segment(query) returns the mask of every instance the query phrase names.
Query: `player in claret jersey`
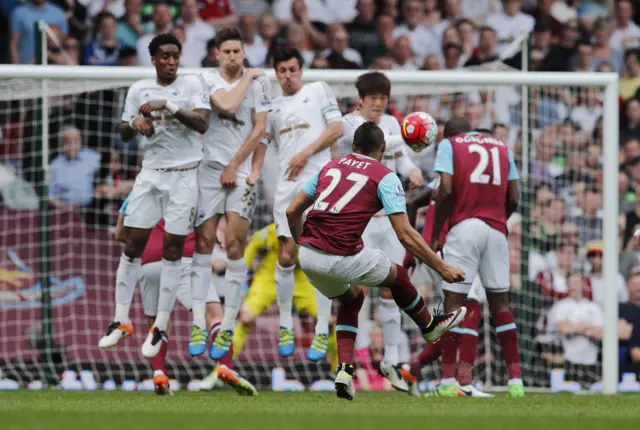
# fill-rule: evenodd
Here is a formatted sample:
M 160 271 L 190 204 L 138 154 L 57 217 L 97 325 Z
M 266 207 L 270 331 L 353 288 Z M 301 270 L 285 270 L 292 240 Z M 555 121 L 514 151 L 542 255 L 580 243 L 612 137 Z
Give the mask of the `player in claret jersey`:
M 418 326 L 427 342 L 434 342 L 446 331 L 460 324 L 467 310 L 463 307 L 442 315 L 431 315 L 424 301 L 410 281 L 407 271 L 401 266 L 393 264 L 382 251 L 363 247 L 362 233 L 374 214 L 383 208 L 388 215 L 396 235 L 405 248 L 439 273 L 448 282 L 460 282 L 465 276 L 460 269 L 445 264 L 426 244 L 420 235 L 410 226 L 406 213 L 404 192 L 397 175 L 380 162 L 385 149 L 384 133 L 374 122 L 366 122 L 355 131 L 353 145 L 354 154 L 331 161 L 306 183 L 286 211 L 293 238 L 299 243 L 299 259 L 301 267 L 314 287 L 327 297 L 339 299 L 340 303 L 337 319 L 338 354 L 340 363 L 335 382 L 338 397 L 350 400 L 354 398 L 353 371 L 354 345 L 358 329 L 358 315 L 364 299 L 363 286 L 390 288 L 396 304 L 408 314 Z M 302 218 L 305 211 L 311 207 L 303 228 Z
M 463 118 L 454 118 L 445 123 L 444 140 L 439 144 L 435 168 L 440 175 L 440 183 L 437 193 L 431 244 L 436 251 L 442 248 L 440 237 L 444 223 L 448 222 L 449 228 L 443 253 L 445 262 L 462 267 L 466 276 L 465 282 L 458 284 L 443 281 L 445 311 L 456 308 L 465 302 L 473 281 L 478 274 L 487 294 L 488 303 L 496 325 L 496 331 L 501 343 L 509 375 L 509 394 L 513 397 L 524 397 L 524 389 L 522 384 L 516 325 L 508 305 L 509 277 L 509 257 L 506 221 L 517 207 L 519 194 L 518 182 L 519 178 L 512 153 L 505 143 L 491 136 L 471 131 L 469 123 Z

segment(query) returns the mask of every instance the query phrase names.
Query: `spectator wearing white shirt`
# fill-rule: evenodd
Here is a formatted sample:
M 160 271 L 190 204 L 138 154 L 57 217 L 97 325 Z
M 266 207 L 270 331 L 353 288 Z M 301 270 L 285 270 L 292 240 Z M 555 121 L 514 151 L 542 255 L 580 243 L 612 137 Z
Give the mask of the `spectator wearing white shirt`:
M 599 118 L 604 114 L 600 100 L 601 94 L 599 88 L 587 88 L 583 89 L 582 98 L 579 99 L 579 104 L 573 108 L 570 115 L 570 119 L 574 122 L 579 125 L 582 130 L 590 134 L 594 131 Z
M 499 0 L 461 0 L 460 8 L 461 10 L 461 15 L 475 22 L 479 26 L 483 24 L 485 19 L 488 14 L 495 13 L 502 11 L 502 6 Z
M 202 60 L 206 55 L 206 48 L 207 42 L 215 36 L 215 32 L 212 26 L 202 20 L 199 16 L 199 10 L 197 0 L 183 0 L 181 11 L 181 24 L 184 28 L 185 34 L 185 40 L 181 57 L 181 64 L 185 67 L 200 67 Z
M 566 380 L 576 380 L 584 384 L 592 383 L 599 379 L 599 373 L 597 369 L 598 359 L 598 343 L 602 338 L 604 317 L 601 308 L 595 303 L 584 297 L 585 280 L 581 273 L 572 273 L 567 277 L 568 297 L 555 303 L 549 312 L 547 322 L 547 329 L 549 333 L 560 337 L 564 353 Z
M 616 28 L 613 32 L 609 41 L 609 45 L 612 49 L 623 52 L 630 48 L 636 48 L 640 46 L 640 27 L 633 22 L 632 19 L 634 12 L 632 2 L 628 0 L 621 0 L 616 4 L 615 13 L 617 23 Z
M 604 306 L 605 296 L 609 287 L 617 290 L 617 295 L 619 303 L 626 303 L 629 299 L 629 293 L 624 279 L 620 273 L 617 273 L 615 285 L 611 286 L 606 285 L 604 281 L 602 272 L 603 266 L 602 262 L 603 250 L 602 240 L 594 241 L 588 243 L 586 249 L 586 256 L 590 269 L 588 277 L 591 285 L 592 297 L 593 301 L 602 307 Z
M 496 32 L 500 43 L 497 48 L 497 54 L 501 55 L 514 39 L 522 33 L 532 31 L 536 21 L 530 16 L 521 12 L 521 0 L 503 0 L 504 12 L 492 14 L 487 17 L 485 24 L 493 28 Z
M 418 57 L 419 61 L 424 60 L 428 55 L 440 52 L 439 39 L 435 34 L 427 29 L 422 23 L 424 17 L 422 5 L 417 0 L 411 0 L 405 4 L 404 11 L 405 23 L 395 28 L 391 34 L 394 40 L 402 36 L 408 37 L 413 54 Z
M 593 23 L 594 49 L 592 62 L 595 68 L 598 68 L 601 63 L 606 62 L 610 63 L 613 67 L 614 71 L 621 75 L 624 71 L 624 56 L 622 51 L 612 49 L 609 44 L 612 32 L 610 23 L 603 19 L 598 19 Z
M 151 34 L 147 34 L 139 38 L 136 45 L 136 49 L 138 57 L 138 66 L 150 67 L 152 66 L 151 57 L 148 47 L 152 39 L 157 35 L 167 33 L 172 29 L 172 18 L 170 9 L 168 5 L 164 3 L 160 3 L 155 8 L 153 16 L 153 21 L 155 28 L 155 32 Z
M 345 22 L 349 22 L 354 19 L 357 14 L 355 0 L 275 0 L 273 4 L 273 14 L 280 23 L 287 23 L 296 19 L 295 3 L 299 1 L 305 6 L 309 20 L 312 22 L 317 22 L 327 24 Z
M 116 20 L 122 18 L 125 14 L 125 0 L 91 0 L 86 5 L 88 14 L 90 18 L 94 18 L 99 14 L 103 12 L 108 12 L 115 16 Z
M 463 54 L 466 58 L 470 58 L 473 54 L 475 48 L 479 41 L 479 33 L 474 22 L 466 18 L 462 18 L 464 19 L 458 21 L 455 26 L 460 36 L 461 43 L 463 47 Z
M 403 70 L 408 71 L 419 70 L 412 54 L 411 43 L 407 36 L 399 36 L 394 42 L 391 53 L 393 60 L 392 70 Z
M 496 31 L 491 27 L 485 26 L 480 29 L 480 35 L 477 53 L 466 62 L 465 67 L 476 66 L 489 62 L 495 61 L 498 58 L 496 54 L 497 42 L 497 36 Z
M 253 15 L 242 15 L 239 19 L 240 27 L 242 34 L 246 58 L 251 67 L 262 67 L 266 66 L 266 59 L 268 50 L 258 32 L 257 18 Z

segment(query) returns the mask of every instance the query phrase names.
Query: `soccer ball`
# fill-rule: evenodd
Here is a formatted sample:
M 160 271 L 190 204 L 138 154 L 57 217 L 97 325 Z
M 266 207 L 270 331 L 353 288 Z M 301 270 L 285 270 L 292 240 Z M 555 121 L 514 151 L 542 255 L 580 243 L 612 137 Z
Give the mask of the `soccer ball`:
M 401 134 L 406 144 L 410 146 L 415 152 L 419 152 L 423 150 L 434 143 L 438 133 L 438 126 L 435 120 L 428 114 L 424 112 L 414 112 L 407 115 L 403 120 L 401 126 Z

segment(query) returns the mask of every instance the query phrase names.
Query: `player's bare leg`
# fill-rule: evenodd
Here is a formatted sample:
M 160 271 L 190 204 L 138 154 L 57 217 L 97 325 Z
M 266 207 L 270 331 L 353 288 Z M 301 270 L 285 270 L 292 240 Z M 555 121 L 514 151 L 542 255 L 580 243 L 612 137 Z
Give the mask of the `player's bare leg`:
M 316 303 L 317 307 L 317 317 L 314 336 L 310 347 L 307 353 L 307 358 L 311 361 L 319 361 L 325 358 L 326 356 L 329 344 L 329 322 L 331 315 L 332 305 L 332 301 L 317 290 L 315 290 Z
M 169 319 L 175 303 L 177 291 L 180 286 L 183 269 L 182 255 L 186 236 L 176 235 L 165 232 L 163 239 L 163 252 L 162 269 L 160 281 L 160 290 L 158 302 L 158 312 L 152 329 L 149 333 L 142 347 L 142 355 L 148 358 L 154 357 L 159 353 L 162 346 L 162 339 L 168 327 Z
M 407 387 L 405 382 L 399 382 L 403 379 L 401 373 L 401 367 L 399 364 L 399 348 L 398 341 L 401 330 L 401 316 L 399 306 L 395 303 L 390 288 L 381 288 L 379 299 L 380 304 L 379 311 L 379 319 L 382 326 L 384 345 L 384 355 L 379 369 L 382 375 L 389 380 L 393 387 L 402 391 L 405 391 Z
M 275 273 L 275 281 L 278 310 L 279 308 L 280 324 L 279 352 L 282 357 L 289 357 L 294 353 L 295 347 L 295 337 L 293 327 L 293 318 L 292 314 L 293 302 L 294 280 L 294 273 L 297 257 L 297 247 L 295 241 L 290 237 L 279 237 L 279 253 Z
M 209 355 L 212 359 L 219 360 L 228 353 L 232 343 L 234 326 L 235 326 L 240 307 L 242 289 L 241 288 L 247 274 L 247 268 L 244 255 L 249 227 L 249 221 L 235 212 L 226 212 L 226 217 L 227 225 L 225 241 L 225 245 L 228 261 L 224 279 L 226 286 L 227 295 L 225 298 L 225 310 L 223 319 L 220 330 L 210 350 Z
M 524 388 L 521 376 L 521 369 L 518 342 L 517 328 L 512 313 L 509 308 L 508 296 L 508 292 L 492 292 L 487 288 L 487 297 L 491 313 L 495 323 L 497 335 L 501 343 L 503 355 L 508 372 L 509 382 L 509 396 L 517 398 L 524 397 Z
M 204 353 L 206 349 L 206 345 L 210 332 L 207 327 L 206 310 L 206 299 L 210 285 L 212 281 L 211 266 L 211 256 L 215 243 L 217 227 L 220 219 L 220 215 L 216 215 L 206 220 L 195 229 L 196 241 L 196 246 L 192 261 L 191 280 L 191 287 L 193 320 L 192 328 L 188 350 L 191 356 L 198 356 Z
M 106 335 L 101 338 L 99 342 L 99 348 L 104 349 L 114 347 L 121 338 L 129 336 L 133 334 L 134 330 L 129 317 L 129 313 L 136 284 L 138 280 L 140 268 L 140 260 L 152 229 L 144 229 L 128 227 L 126 235 L 124 239 L 125 243 L 125 248 L 120 260 L 116 274 L 116 280 L 115 297 L 116 301 L 115 314 L 112 324 L 109 325 Z
M 338 346 L 338 358 L 339 364 L 336 375 L 335 382 L 335 388 L 338 397 L 348 400 L 353 400 L 355 393 L 355 388 L 353 382 L 354 369 L 353 365 L 355 346 L 355 341 L 358 331 L 358 315 L 362 307 L 364 300 L 364 294 L 362 289 L 358 286 L 352 286 L 347 292 L 338 298 L 340 304 L 338 310 L 336 331 Z

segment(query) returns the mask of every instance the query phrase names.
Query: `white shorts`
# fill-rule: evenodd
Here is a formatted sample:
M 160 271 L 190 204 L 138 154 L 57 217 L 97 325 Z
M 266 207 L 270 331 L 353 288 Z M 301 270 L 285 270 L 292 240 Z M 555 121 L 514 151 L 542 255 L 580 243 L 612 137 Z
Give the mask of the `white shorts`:
M 199 187 L 199 193 L 197 207 L 197 218 L 195 224 L 197 227 L 209 219 L 216 215 L 228 212 L 233 212 L 237 213 L 242 217 L 248 220 L 252 218 L 256 203 L 257 191 L 256 186 L 249 186 L 245 181 L 245 177 L 239 174 L 237 180 L 237 186 L 233 188 L 223 188 L 220 181 L 221 176 L 223 171 L 222 166 L 213 166 L 204 162 L 201 165 L 198 171 Z
M 505 292 L 509 291 L 510 284 L 509 273 L 509 261 L 508 242 L 506 236 L 501 232 L 494 229 L 479 219 L 471 218 L 456 224 L 448 233 L 446 237 L 446 245 L 443 251 L 444 260 L 447 264 L 459 267 L 465 272 L 466 278 L 465 283 L 453 284 L 442 282 L 442 288 L 448 291 L 465 294 L 469 293 L 473 281 L 478 275 L 485 289 L 495 293 Z
M 374 287 L 379 285 L 388 277 L 392 264 L 388 257 L 380 250 L 364 248 L 360 253 L 350 256 L 338 256 L 304 245 L 299 247 L 299 262 L 310 283 L 319 291 L 328 298 L 337 298 L 349 290 L 350 284 Z
M 126 227 L 149 229 L 153 228 L 161 218 L 165 218 L 165 230 L 173 235 L 185 236 L 190 233 L 193 229 L 198 199 L 198 168 L 179 171 L 163 171 L 143 167 L 137 177 L 129 197 L 124 223 Z
M 363 233 L 362 237 L 365 248 L 378 249 L 384 252 L 393 263 L 402 265 L 405 253 L 405 249 L 398 239 L 387 216 L 374 216 L 369 222 Z
M 293 182 L 285 179 L 281 179 L 277 186 L 274 196 L 273 215 L 276 226 L 276 231 L 277 237 L 292 237 L 286 215 L 287 208 L 291 202 L 304 185 L 312 176 L 308 174 L 303 176 L 302 172 Z
M 157 315 L 162 265 L 161 261 L 147 263 L 141 267 L 142 274 L 139 281 L 140 289 L 143 305 L 145 315 L 152 317 Z M 180 286 L 177 292 L 177 299 L 186 309 L 191 310 L 192 307 L 190 273 L 191 275 L 191 258 L 182 258 L 183 269 Z M 215 286 L 211 284 L 208 292 L 207 303 L 220 301 Z

